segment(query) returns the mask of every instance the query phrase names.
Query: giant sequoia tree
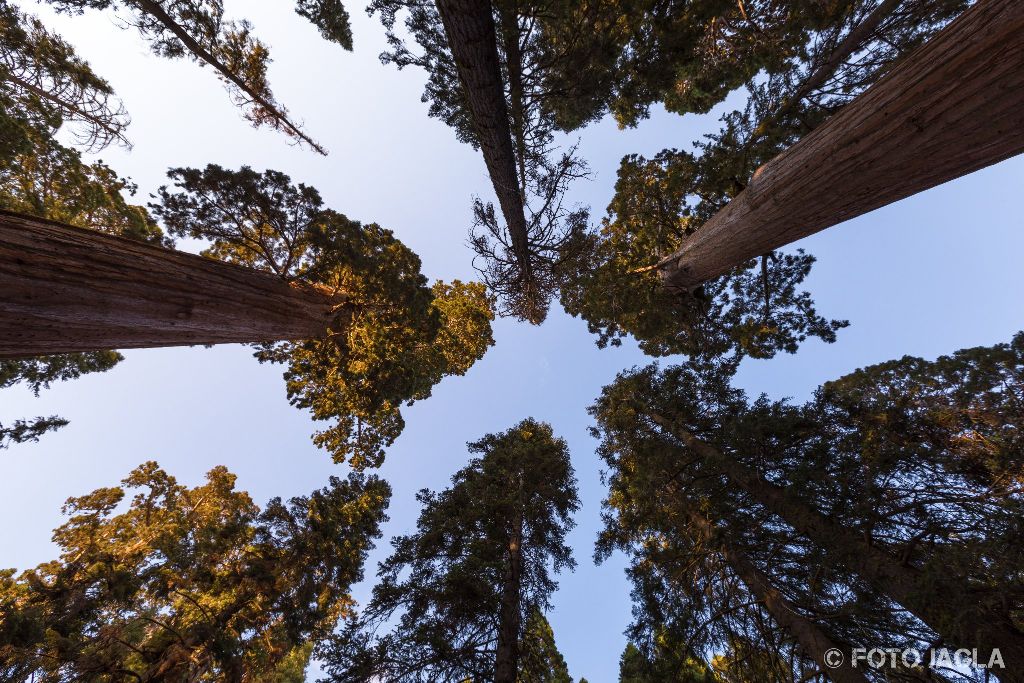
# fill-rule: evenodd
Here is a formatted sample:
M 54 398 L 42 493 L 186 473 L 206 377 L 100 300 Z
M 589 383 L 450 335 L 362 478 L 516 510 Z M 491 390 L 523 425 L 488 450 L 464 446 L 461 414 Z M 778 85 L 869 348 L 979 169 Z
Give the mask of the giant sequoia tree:
M 335 425 L 317 434 L 314 440 L 341 462 L 347 457 L 357 467 L 379 463 L 385 447 L 402 431 L 401 405 L 429 396 L 433 386 L 447 375 L 462 375 L 492 346 L 490 301 L 480 284 L 456 282 L 427 285 L 416 256 L 387 230 L 375 224 L 361 224 L 325 207 L 315 188 L 292 184 L 288 176 L 271 170 L 260 174 L 247 167 L 234 172 L 212 165 L 204 169 L 173 169 L 169 174 L 177 191 L 163 187 L 153 209 L 172 233 L 210 241 L 205 256 L 273 273 L 284 281 L 302 283 L 328 293 L 334 303 L 330 331 L 321 338 L 265 344 L 256 354 L 259 360 L 285 364 L 288 395 L 293 404 L 310 410 L 314 420 L 338 420 Z
M 830 117 L 963 9 L 966 2 L 859 1 L 818 3 L 605 3 L 579 10 L 594 28 L 576 43 L 585 54 L 599 54 L 608 36 L 595 28 L 609 25 L 618 42 L 610 54 L 609 78 L 595 82 L 593 97 L 575 99 L 593 110 L 571 111 L 573 102 L 548 101 L 565 125 L 575 125 L 610 106 L 624 123 L 633 123 L 659 100 L 677 112 L 704 112 L 742 84 L 749 97 L 745 108 L 724 115 L 722 131 L 699 143 L 695 152 L 669 148 L 650 159 L 634 155 L 624 158 L 608 215 L 594 241 L 592 262 L 568 277 L 561 299 L 568 312 L 583 317 L 604 343 L 628 333 L 636 337 L 647 352 L 659 355 L 677 353 L 716 355 L 730 350 L 766 358 L 782 350 L 792 352 L 809 335 L 831 341 L 843 323 L 818 317 L 808 293 L 799 290 L 814 260 L 802 252 L 782 254 L 769 250 L 697 288 L 664 288 L 658 266 L 746 187 L 756 170 Z M 566 42 L 565 30 L 552 22 L 549 40 Z M 562 75 L 563 80 L 577 77 L 573 72 Z
M 417 496 L 423 507 L 414 534 L 393 540 L 394 552 L 381 566 L 380 579 L 369 604 L 323 652 L 331 681 L 434 681 L 491 680 L 502 683 L 524 680 L 557 680 L 558 661 L 547 652 L 537 609 L 544 610 L 557 585 L 551 575 L 575 566 L 565 538 L 579 503 L 566 443 L 553 436 L 550 426 L 528 419 L 500 434 L 491 434 L 469 445 L 471 452 L 482 454 L 453 476 L 451 487 L 439 493 L 422 490 Z
M 66 146 L 56 139 L 58 131 L 68 133 L 81 145 L 94 151 L 114 141 L 125 142 L 124 131 L 128 119 L 109 84 L 92 71 L 60 37 L 46 30 L 36 18 L 23 14 L 6 2 L 0 2 L 0 198 L 0 208 L 64 222 L 142 242 L 170 245 L 145 208 L 130 203 L 126 197 L 134 194 L 136 187 L 101 162 L 85 163 L 77 150 Z M 0 360 L 0 389 L 22 384 L 36 395 L 52 383 L 110 369 L 123 358 L 117 352 L 106 350 L 32 358 Z M 0 425 L 0 450 L 14 443 L 36 440 L 44 433 L 68 424 L 64 419 L 52 415 Z
M 571 181 L 587 174 L 586 166 L 575 154 L 575 149 L 559 150 L 554 143 L 555 121 L 544 107 L 543 72 L 551 66 L 552 54 L 540 40 L 540 18 L 552 9 L 545 3 L 478 0 L 441 1 L 436 4 L 404 0 L 372 0 L 369 10 L 379 13 L 388 33 L 390 48 L 381 58 L 402 68 L 413 64 L 426 70 L 429 78 L 422 98 L 430 103 L 429 113 L 454 128 L 458 139 L 481 150 L 500 208 L 500 216 L 491 204 L 474 199 L 471 242 L 482 262 L 480 269 L 488 285 L 499 295 L 502 313 L 535 323 L 543 322 L 564 270 L 577 260 L 589 217 L 586 209 L 566 205 L 564 195 Z M 418 44 L 413 50 L 395 28 L 401 13 L 407 12 L 404 27 Z
M 151 462 L 138 467 L 117 487 L 99 489 L 64 504 L 70 519 L 53 533 L 62 555 L 57 559 L 17 575 L 11 570 L 0 572 L 0 677 L 12 683 L 32 681 L 180 681 L 215 680 L 229 682 L 291 680 L 289 672 L 304 669 L 312 644 L 324 639 L 353 606 L 348 587 L 362 578 L 362 565 L 378 534 L 391 489 L 376 477 L 332 478 L 325 488 L 287 502 L 274 498 L 261 511 L 244 492 L 235 489 L 235 477 L 221 466 L 210 471 L 205 484 L 189 489 Z M 116 511 L 130 490 L 136 492 L 125 511 Z
M 751 587 L 772 585 L 792 613 L 814 621 L 829 615 L 823 636 L 843 647 L 926 647 L 931 643 L 980 648 L 983 662 L 998 647 L 1007 666 L 1000 679 L 1018 680 L 1024 641 L 1024 604 L 1020 599 L 1022 519 L 1020 430 L 1024 333 L 1008 344 L 966 350 L 931 362 L 910 358 L 868 368 L 823 386 L 805 407 L 761 399 L 751 403 L 728 383 L 731 368 L 694 362 L 660 371 L 653 367 L 623 374 L 593 407 L 603 436 L 602 453 L 611 468 L 608 522 L 600 552 L 619 547 L 633 553 L 640 636 L 668 628 L 703 646 L 704 656 L 734 648 L 738 637 L 772 653 L 786 643 L 817 660 L 799 625 L 787 625 L 772 613 L 770 600 Z M 766 631 L 749 604 L 773 617 Z

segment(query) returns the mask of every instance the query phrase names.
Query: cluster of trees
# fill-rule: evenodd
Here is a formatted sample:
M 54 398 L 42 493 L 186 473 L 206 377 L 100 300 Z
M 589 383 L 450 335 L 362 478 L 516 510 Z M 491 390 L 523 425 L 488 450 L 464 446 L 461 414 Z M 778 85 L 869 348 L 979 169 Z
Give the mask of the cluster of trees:
M 103 247 L 114 268 L 139 254 L 158 266 L 135 293 L 175 292 L 187 312 L 173 334 L 158 324 L 121 346 L 128 323 L 97 322 L 76 346 L 59 336 L 46 342 L 71 353 L 0 353 L 0 388 L 23 384 L 36 393 L 59 381 L 110 369 L 124 359 L 112 347 L 248 342 L 259 361 L 282 364 L 289 401 L 328 425 L 312 438 L 349 472 L 308 496 L 256 506 L 224 468 L 212 469 L 205 484 L 190 489 L 150 462 L 114 486 L 66 502 L 68 521 L 53 533 L 61 557 L 24 572 L 0 572 L 0 673 L 9 681 L 300 681 L 314 656 L 328 681 L 573 682 L 546 616 L 560 574 L 576 566 L 566 538 L 580 504 L 567 444 L 533 418 L 468 445 L 473 456 L 443 492 L 421 491 L 417 532 L 395 538 L 368 604 L 358 610 L 350 594 L 384 522 L 391 489 L 372 470 L 403 430 L 402 406 L 428 397 L 443 377 L 465 374 L 490 348 L 495 314 L 541 324 L 554 300 L 586 321 L 601 347 L 631 336 L 649 356 L 677 356 L 678 364 L 622 372 L 591 408 L 608 487 L 596 560 L 620 551 L 629 557 L 635 609 L 619 680 L 718 683 L 970 679 L 986 672 L 907 666 L 878 671 L 852 665 L 852 648 L 970 648 L 999 653 L 1000 681 L 1024 681 L 1024 337 L 928 361 L 910 357 L 866 368 L 822 386 L 806 405 L 748 397 L 731 382 L 742 360 L 796 352 L 808 337 L 833 342 L 848 322 L 821 317 L 804 285 L 815 258 L 778 246 L 908 193 L 1021 151 L 1024 5 L 1005 0 L 858 0 L 650 0 L 579 2 L 556 0 L 370 0 L 390 42 L 382 62 L 425 69 L 428 109 L 482 154 L 498 205 L 474 197 L 470 238 L 483 282 L 427 282 L 418 257 L 386 229 L 327 208 L 317 190 L 275 170 L 175 167 L 147 205 L 134 203 L 134 183 L 82 154 L 127 141 L 128 116 L 112 88 L 59 37 L 7 0 L 0 2 L 0 257 L 17 252 L 16 229 Z M 836 191 L 864 132 L 848 119 L 884 105 L 865 98 L 883 91 L 902 116 L 914 109 L 901 77 L 955 47 L 951 63 L 971 65 L 1003 89 L 985 134 L 1007 139 L 1002 145 L 946 146 L 934 172 L 871 199 L 863 182 L 847 205 L 807 205 L 807 160 L 834 148 Z M 268 51 L 245 19 L 226 20 L 221 0 L 46 0 L 59 12 L 114 11 L 160 55 L 212 67 L 247 120 L 327 154 L 274 97 L 267 80 Z M 610 114 L 622 127 L 635 126 L 657 105 L 677 114 L 706 113 L 739 90 L 745 106 L 722 116 L 722 128 L 693 147 L 624 157 L 607 214 L 597 227 L 568 194 L 589 169 L 566 135 Z M 80 263 L 0 260 L 2 278 L 90 288 Z M 327 39 L 351 50 L 349 16 L 339 0 L 298 0 L 295 9 Z M 67 421 L 43 416 L 0 424 L 0 448 L 36 439 Z M 249 298 L 241 312 L 201 297 L 204 278 L 218 278 Z M 173 251 L 175 237 L 203 240 L 202 267 Z M 968 90 L 934 95 L 969 122 Z M 917 115 L 899 130 L 925 136 L 926 123 Z M 837 667 L 825 654 L 834 648 L 848 655 Z

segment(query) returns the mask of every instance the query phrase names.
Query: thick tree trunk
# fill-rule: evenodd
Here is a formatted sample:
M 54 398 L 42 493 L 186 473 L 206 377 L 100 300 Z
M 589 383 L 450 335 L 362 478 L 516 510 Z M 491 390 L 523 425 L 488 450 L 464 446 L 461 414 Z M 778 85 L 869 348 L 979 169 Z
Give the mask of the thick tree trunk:
M 498 635 L 495 662 L 495 683 L 516 683 L 518 673 L 519 639 L 522 615 L 521 605 L 522 585 L 522 553 L 523 521 L 520 513 L 512 522 L 512 532 L 508 549 L 508 562 L 502 588 Z
M 773 584 L 770 578 L 756 567 L 746 554 L 729 544 L 714 524 L 684 503 L 689 521 L 699 530 L 705 539 L 713 542 L 729 565 L 755 598 L 760 602 L 778 625 L 789 632 L 808 655 L 812 657 L 822 671 L 835 683 L 867 683 L 868 679 L 852 665 L 850 648 L 841 648 L 825 634 L 817 624 L 801 614 L 797 609 Z M 830 650 L 837 650 L 843 655 L 839 666 L 833 667 L 839 660 L 832 660 L 825 654 Z
M 994 648 L 999 648 L 1007 668 L 998 675 L 1008 683 L 1024 681 L 1024 635 L 1014 625 L 1008 615 L 989 609 L 960 582 L 945 577 L 927 576 L 870 543 L 855 531 L 846 528 L 810 507 L 782 487 L 771 483 L 733 458 L 657 414 L 651 414 L 652 419 L 681 441 L 711 468 L 724 475 L 755 500 L 826 551 L 834 559 L 858 574 L 877 589 L 902 605 L 952 645 L 959 647 L 978 648 L 982 659 L 986 659 Z
M 668 287 L 686 289 L 722 274 L 748 260 L 849 219 L 1024 152 L 1024 3 L 1019 0 L 981 0 L 823 125 L 757 171 L 747 188 L 659 264 L 663 280 Z
M 214 260 L 28 216 L 0 211 L 0 358 L 112 349 L 306 339 L 325 335 L 334 303 L 329 295 L 311 287 L 290 285 L 273 275 Z
M 488 0 L 437 0 L 448 43 L 455 61 L 485 163 L 509 231 L 514 251 L 524 274 L 528 279 L 530 270 L 527 227 L 524 209 L 524 199 L 520 191 L 513 143 L 498 54 L 496 33 L 491 4 Z

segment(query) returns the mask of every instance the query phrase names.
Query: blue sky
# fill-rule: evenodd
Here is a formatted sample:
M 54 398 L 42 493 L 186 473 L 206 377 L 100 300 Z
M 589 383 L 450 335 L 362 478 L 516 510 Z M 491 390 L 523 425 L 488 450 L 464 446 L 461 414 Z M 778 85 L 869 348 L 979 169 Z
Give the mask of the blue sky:
M 228 15 L 249 17 L 274 57 L 269 79 L 278 97 L 332 153 L 326 159 L 289 144 L 281 134 L 249 128 L 209 69 L 154 58 L 134 32 L 121 29 L 109 13 L 56 18 L 45 8 L 22 2 L 65 36 L 116 89 L 132 114 L 133 151 L 107 149 L 99 156 L 139 184 L 142 198 L 156 190 L 169 166 L 242 165 L 281 170 L 321 191 L 328 205 L 355 219 L 386 225 L 420 255 L 430 278 L 474 277 L 466 241 L 472 195 L 492 196 L 482 159 L 441 123 L 428 118 L 420 97 L 424 74 L 379 64 L 384 30 L 352 4 L 356 51 L 349 54 L 327 43 L 284 2 L 227 0 Z M 71 420 L 68 428 L 0 455 L 0 566 L 25 568 L 54 557 L 49 532 L 61 522 L 59 507 L 67 497 L 114 484 L 136 465 L 152 458 L 185 483 L 196 484 L 213 465 L 226 464 L 256 501 L 309 493 L 339 469 L 308 440 L 314 428 L 304 413 L 288 406 L 279 367 L 260 366 L 244 346 L 127 351 L 125 361 L 111 372 L 56 386 L 36 399 L 21 388 L 0 393 L 0 420 L 57 413 Z M 1024 183 L 1024 157 L 1013 159 L 828 230 L 799 243 L 820 259 L 808 282 L 821 314 L 852 321 L 833 346 L 809 341 L 798 355 L 744 363 L 737 381 L 750 392 L 805 399 L 818 384 L 861 366 L 907 354 L 933 357 L 959 348 L 1008 340 L 1024 323 L 1024 219 L 1018 209 Z M 430 399 L 405 410 L 408 425 L 381 470 L 395 488 L 385 539 L 367 564 L 369 580 L 358 587 L 357 598 L 368 595 L 376 563 L 386 555 L 390 536 L 412 530 L 418 511 L 413 495 L 420 487 L 441 488 L 466 460 L 465 442 L 507 427 L 526 416 L 549 421 L 571 446 L 583 503 L 571 539 L 580 568 L 563 578 L 549 618 L 573 675 L 597 683 L 617 681 L 617 664 L 631 612 L 621 556 L 595 568 L 591 560 L 603 493 L 586 408 L 619 370 L 649 361 L 632 346 L 598 351 L 584 324 L 556 310 L 541 328 L 503 320 L 496 324 L 497 345 L 465 377 L 445 379 Z M 595 171 L 592 181 L 579 183 L 572 194 L 599 218 L 610 200 L 619 159 L 627 153 L 653 154 L 665 147 L 688 147 L 700 135 L 717 129 L 718 110 L 705 117 L 657 114 L 634 130 L 620 131 L 608 120 L 582 131 L 580 151 Z

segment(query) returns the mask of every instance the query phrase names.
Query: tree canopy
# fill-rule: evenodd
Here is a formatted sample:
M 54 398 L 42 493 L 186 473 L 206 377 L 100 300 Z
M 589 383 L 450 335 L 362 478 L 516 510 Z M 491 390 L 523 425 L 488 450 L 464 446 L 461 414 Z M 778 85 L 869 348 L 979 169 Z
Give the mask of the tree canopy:
M 551 574 L 573 569 L 575 564 L 565 538 L 579 504 L 574 475 L 565 441 L 556 438 L 547 424 L 528 419 L 501 433 L 488 435 L 469 445 L 470 452 L 480 454 L 452 477 L 452 486 L 438 493 L 423 490 L 416 496 L 422 506 L 416 533 L 393 539 L 394 553 L 381 565 L 372 600 L 323 653 L 330 681 L 406 681 L 517 680 L 560 680 L 562 668 L 541 618 L 557 585 Z
M 403 428 L 401 405 L 428 397 L 433 386 L 447 375 L 462 375 L 492 346 L 490 299 L 480 284 L 456 281 L 428 286 L 417 256 L 385 229 L 375 224 L 362 224 L 323 206 L 323 200 L 313 187 L 292 184 L 288 176 L 272 170 L 259 173 L 245 166 L 235 172 L 212 164 L 203 169 L 171 169 L 174 190 L 162 187 L 153 210 L 172 234 L 210 241 L 206 256 L 274 273 L 283 279 L 328 291 L 337 301 L 335 322 L 327 338 L 284 342 L 261 346 L 255 355 L 262 362 L 284 363 L 288 397 L 295 406 L 309 410 L 316 421 L 337 420 L 333 426 L 317 433 L 314 440 L 340 462 L 347 458 L 354 467 L 380 464 L 384 447 L 394 441 Z
M 817 313 L 810 293 L 800 289 L 815 260 L 809 254 L 769 252 L 690 292 L 663 287 L 658 265 L 744 189 L 756 170 L 823 122 L 967 6 L 965 2 L 898 2 L 872 1 L 830 3 L 600 3 L 589 5 L 568 27 L 581 38 L 574 44 L 589 58 L 607 53 L 610 76 L 594 86 L 600 93 L 567 102 L 551 99 L 552 107 L 590 106 L 590 111 L 560 113 L 564 125 L 580 125 L 610 107 L 624 124 L 635 124 L 656 101 L 679 113 L 705 112 L 738 88 L 747 95 L 745 107 L 723 114 L 721 130 L 696 143 L 694 153 L 671 147 L 650 158 L 630 154 L 623 159 L 608 213 L 578 269 L 569 271 L 563 281 L 561 300 L 567 311 L 586 320 L 603 345 L 631 333 L 651 355 L 734 353 L 767 359 L 782 351 L 793 353 L 808 336 L 831 342 L 846 321 L 825 319 Z M 548 41 L 569 41 L 556 24 Z M 575 70 L 561 77 L 586 85 Z M 590 21 L 595 30 L 579 31 L 580 22 Z M 613 27 L 610 35 L 595 28 Z
M 855 647 L 926 647 L 932 642 L 975 642 L 975 637 L 1020 639 L 1023 632 L 1019 581 L 1024 560 L 1015 549 L 1021 541 L 1020 432 L 1024 333 L 1010 343 L 961 351 L 932 361 L 911 357 L 863 369 L 823 386 L 803 407 L 762 397 L 752 401 L 729 384 L 731 369 L 727 364 L 693 362 L 660 370 L 653 366 L 621 374 L 592 408 L 602 440 L 600 451 L 610 470 L 605 529 L 597 550 L 600 558 L 619 547 L 632 556 L 637 618 L 632 633 L 640 643 L 664 642 L 665 634 L 687 643 L 710 665 L 740 647 L 807 657 L 806 651 L 750 597 L 737 555 L 768 577 L 797 610 L 818 622 L 835 642 Z M 866 537 L 881 561 L 910 567 L 911 577 L 947 595 L 939 614 L 894 595 L 857 561 Z M 816 514 L 828 519 L 841 538 L 826 544 L 804 523 Z M 790 503 L 778 506 L 763 491 L 777 486 Z M 709 536 L 693 519 L 709 519 L 720 531 Z M 988 637 L 966 626 L 973 619 L 986 626 Z
M 135 469 L 118 485 L 68 500 L 63 509 L 70 519 L 53 532 L 61 557 L 17 575 L 13 570 L 0 571 L 0 671 L 6 681 L 257 681 L 295 680 L 295 671 L 304 669 L 312 644 L 324 638 L 354 606 L 348 588 L 362 578 L 362 563 L 380 532 L 391 489 L 377 477 L 332 478 L 326 487 L 286 502 L 274 498 L 261 511 L 244 491 L 235 490 L 236 478 L 222 466 L 211 469 L 204 484 L 191 488 L 181 484 L 151 461 Z M 135 491 L 125 510 L 117 512 L 131 491 Z

